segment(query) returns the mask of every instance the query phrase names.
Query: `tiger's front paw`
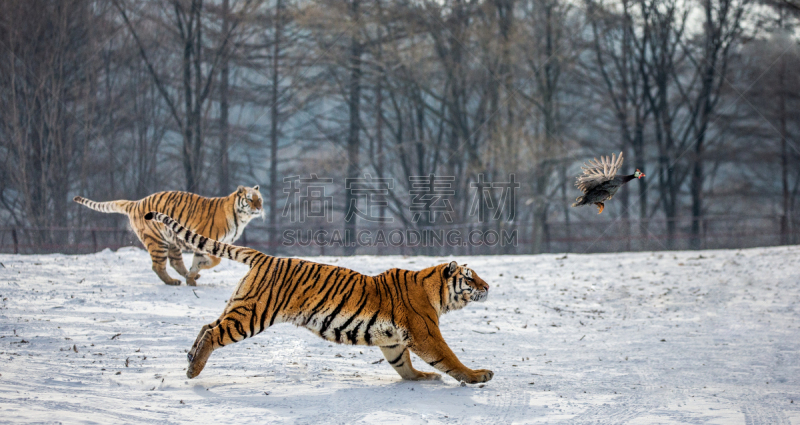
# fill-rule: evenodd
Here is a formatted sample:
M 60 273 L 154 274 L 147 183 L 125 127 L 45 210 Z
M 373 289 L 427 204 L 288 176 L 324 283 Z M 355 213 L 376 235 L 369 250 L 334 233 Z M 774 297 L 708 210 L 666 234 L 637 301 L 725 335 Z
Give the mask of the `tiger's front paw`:
M 168 281 L 163 282 L 167 285 L 174 286 L 179 286 L 181 285 L 181 281 L 177 279 L 171 279 Z
M 474 370 L 469 374 L 467 376 L 468 379 L 464 381 L 471 384 L 487 382 L 493 378 L 493 371 L 485 369 L 481 369 L 479 370 Z
M 187 286 L 197 286 L 195 279 L 195 278 L 190 277 L 186 277 L 186 282 Z

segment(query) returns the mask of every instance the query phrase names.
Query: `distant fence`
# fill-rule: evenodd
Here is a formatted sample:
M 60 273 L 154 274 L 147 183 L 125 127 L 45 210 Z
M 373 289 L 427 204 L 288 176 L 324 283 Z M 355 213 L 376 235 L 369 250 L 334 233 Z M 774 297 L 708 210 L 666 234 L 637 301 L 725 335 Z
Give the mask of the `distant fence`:
M 408 229 L 395 226 L 378 227 L 374 225 L 357 227 L 355 237 L 357 255 L 470 255 L 525 254 L 545 252 L 557 253 L 568 252 L 576 253 L 667 250 L 740 248 L 794 244 L 800 243 L 800 218 L 786 219 L 780 216 L 707 216 L 700 221 L 700 235 L 691 234 L 692 218 L 673 219 L 674 233 L 668 233 L 669 221 L 663 218 L 646 220 L 624 219 L 560 222 L 549 222 L 544 225 L 499 223 L 462 225 L 440 225 Z M 0 231 L 0 253 L 51 253 L 82 254 L 129 246 L 143 247 L 133 232 L 126 228 L 25 228 L 3 227 Z M 345 230 L 330 223 L 282 226 L 273 233 L 263 222 L 256 220 L 249 225 L 237 244 L 249 246 L 271 254 L 311 256 L 320 255 L 340 255 L 344 254 Z
M 60 227 L 38 228 L 26 228 L 4 227 L 0 229 L 0 253 L 17 253 L 21 254 L 48 253 L 82 254 L 96 252 L 106 248 L 115 250 L 121 247 L 130 246 L 142 246 L 133 232 L 125 228 L 66 228 Z

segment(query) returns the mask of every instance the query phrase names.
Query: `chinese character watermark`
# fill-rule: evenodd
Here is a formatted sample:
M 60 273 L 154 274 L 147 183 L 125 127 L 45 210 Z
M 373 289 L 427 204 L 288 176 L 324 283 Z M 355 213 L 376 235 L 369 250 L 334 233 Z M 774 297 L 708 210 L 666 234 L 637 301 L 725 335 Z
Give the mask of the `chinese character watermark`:
M 380 214 L 389 205 L 386 198 L 389 194 L 390 189 L 394 189 L 394 180 L 390 178 L 373 178 L 370 174 L 366 174 L 364 178 L 346 178 L 346 189 L 352 196 L 345 215 L 345 220 L 349 222 L 356 216 L 365 221 L 379 223 L 391 223 L 394 221 L 393 217 L 385 217 Z M 363 199 L 364 209 L 359 209 L 359 201 Z
M 492 217 L 493 220 L 499 220 L 502 216 L 503 212 L 507 210 L 507 221 L 513 221 L 515 216 L 516 198 L 516 190 L 521 186 L 515 179 L 515 174 L 510 174 L 508 182 L 489 182 L 485 181 L 485 177 L 482 173 L 478 175 L 478 181 L 470 183 L 470 187 L 477 189 L 470 205 L 469 215 L 473 216 L 477 213 L 480 222 L 488 222 L 488 214 L 489 210 L 494 210 Z M 500 191 L 499 196 L 495 199 L 495 193 L 498 189 Z
M 284 188 L 283 192 L 287 194 L 287 199 L 283 210 L 282 217 L 289 217 L 290 221 L 304 223 L 307 218 L 318 218 L 325 219 L 328 223 L 332 222 L 332 217 L 333 197 L 325 195 L 325 184 L 329 184 L 333 182 L 333 178 L 320 178 L 315 174 L 311 174 L 309 178 L 302 178 L 299 176 L 291 176 L 283 179 L 284 183 L 289 183 L 289 188 Z M 305 192 L 301 189 L 300 185 L 305 185 Z
M 453 185 L 455 180 L 455 176 L 437 176 L 433 174 L 425 176 L 410 176 L 411 188 L 409 192 L 412 197 L 410 203 L 409 210 L 413 213 L 412 222 L 417 224 L 423 214 L 427 214 L 429 223 L 435 223 L 437 214 L 442 214 L 447 223 L 452 223 L 453 219 L 452 215 L 454 211 L 452 204 L 448 197 L 456 194 Z
M 474 229 L 467 224 L 462 228 L 439 224 L 442 220 L 451 225 L 455 220 L 454 202 L 456 202 L 455 177 L 431 175 L 409 176 L 409 209 L 412 214 L 411 221 L 402 220 L 407 224 L 423 222 L 422 226 L 416 229 L 397 228 L 382 225 L 377 228 L 356 228 L 354 220 L 367 223 L 395 223 L 394 217 L 387 216 L 386 212 L 391 210 L 389 199 L 399 202 L 390 192 L 395 188 L 394 178 L 375 178 L 369 173 L 360 178 L 345 178 L 346 199 L 337 207 L 350 227 L 340 229 L 328 226 L 322 227 L 322 222 L 333 223 L 334 197 L 326 194 L 326 190 L 331 191 L 332 178 L 319 178 L 315 173 L 306 178 L 297 175 L 288 177 L 283 180 L 287 185 L 283 191 L 287 196 L 282 216 L 296 223 L 305 223 L 309 220 L 321 227 L 314 229 L 306 225 L 296 229 L 286 228 L 283 232 L 283 244 L 287 246 L 354 247 L 472 247 L 516 246 L 518 231 L 514 228 L 490 228 Z M 470 202 L 468 215 L 483 223 L 492 220 L 515 221 L 516 191 L 520 186 L 513 174 L 509 175 L 508 181 L 488 182 L 484 174 L 478 174 L 477 180 L 470 183 L 470 188 L 475 190 Z

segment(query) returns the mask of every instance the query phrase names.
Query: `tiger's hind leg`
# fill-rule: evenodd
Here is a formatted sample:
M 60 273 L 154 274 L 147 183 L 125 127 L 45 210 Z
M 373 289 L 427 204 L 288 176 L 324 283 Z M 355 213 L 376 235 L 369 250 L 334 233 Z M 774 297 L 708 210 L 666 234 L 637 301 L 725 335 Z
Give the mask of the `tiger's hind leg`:
M 169 248 L 168 244 L 154 244 L 145 245 L 150 254 L 152 263 L 152 269 L 165 284 L 175 286 L 180 285 L 181 281 L 170 277 L 166 269 L 166 263 L 168 258 Z
M 193 277 L 190 277 L 189 271 L 187 270 L 183 261 L 182 254 L 180 248 L 175 245 L 170 245 L 168 254 L 169 258 L 170 265 L 182 276 L 187 279 L 186 280 L 187 285 L 192 286 L 196 286 L 196 283 Z
M 193 262 L 189 273 L 192 278 L 196 279 L 200 277 L 199 271 L 205 269 L 209 269 L 216 266 L 221 262 L 220 258 L 206 254 L 194 252 Z
M 192 348 L 187 355 L 189 363 L 187 370 L 187 377 L 191 379 L 199 375 L 204 368 L 207 361 L 212 352 L 220 348 L 243 340 L 255 334 L 254 329 L 250 328 L 250 315 L 252 312 L 248 309 L 242 309 L 250 314 L 244 314 L 237 312 L 227 312 L 219 319 L 216 322 L 203 326 Z
M 417 370 L 412 367 L 409 349 L 404 345 L 398 344 L 390 346 L 381 346 L 380 348 L 386 359 L 389 363 L 402 378 L 408 380 L 441 380 L 441 376 L 436 373 L 430 373 Z

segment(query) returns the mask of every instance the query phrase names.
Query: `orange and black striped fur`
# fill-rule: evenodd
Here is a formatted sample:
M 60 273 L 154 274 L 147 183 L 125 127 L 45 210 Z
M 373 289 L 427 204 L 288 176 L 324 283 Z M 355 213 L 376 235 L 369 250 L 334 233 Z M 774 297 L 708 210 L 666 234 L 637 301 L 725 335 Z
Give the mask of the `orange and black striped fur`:
M 442 264 L 419 271 L 392 269 L 375 276 L 367 276 L 344 268 L 297 259 L 272 257 L 253 249 L 231 245 L 209 239 L 184 228 L 174 220 L 162 213 L 149 213 L 146 217 L 163 223 L 181 239 L 196 250 L 249 265 L 250 270 L 240 281 L 219 319 L 203 327 L 188 354 L 187 377 L 194 378 L 202 371 L 211 353 L 217 349 L 255 335 L 276 323 L 290 323 L 307 328 L 324 339 L 338 343 L 379 346 L 388 361 L 403 379 L 416 380 L 441 379 L 439 374 L 419 371 L 411 367 L 411 351 L 435 368 L 462 382 L 475 383 L 490 381 L 494 372 L 485 369 L 473 370 L 462 364 L 444 340 L 439 330 L 439 317 L 446 312 L 461 309 L 471 301 L 485 301 L 489 286 L 471 270 L 454 262 Z
M 167 258 L 175 270 L 186 279 L 188 285 L 195 286 L 200 270 L 213 267 L 220 263 L 219 258 L 200 252 L 195 252 L 191 269 L 187 271 L 181 255 L 182 250 L 192 250 L 187 244 L 172 237 L 172 232 L 160 223 L 145 220 L 144 215 L 151 211 L 157 211 L 174 217 L 193 231 L 205 236 L 226 242 L 233 242 L 241 235 L 245 227 L 253 218 L 262 214 L 262 197 L 257 186 L 250 188 L 239 186 L 237 190 L 227 197 L 209 198 L 190 193 L 175 191 L 157 193 L 137 201 L 122 200 L 105 202 L 96 202 L 80 197 L 75 197 L 74 201 L 99 212 L 127 214 L 131 227 L 150 254 L 152 261 L 152 269 L 166 285 L 180 285 L 180 280 L 171 278 L 166 269 Z

